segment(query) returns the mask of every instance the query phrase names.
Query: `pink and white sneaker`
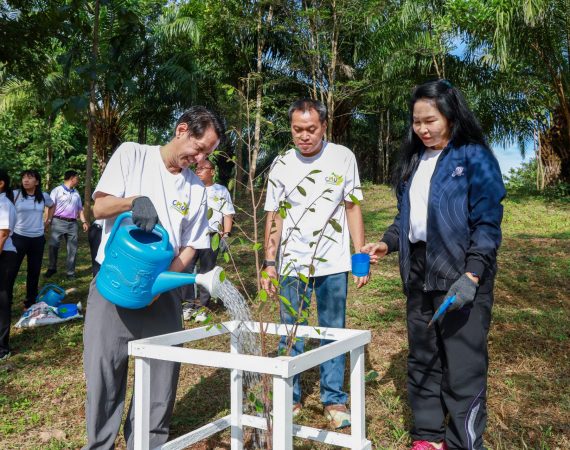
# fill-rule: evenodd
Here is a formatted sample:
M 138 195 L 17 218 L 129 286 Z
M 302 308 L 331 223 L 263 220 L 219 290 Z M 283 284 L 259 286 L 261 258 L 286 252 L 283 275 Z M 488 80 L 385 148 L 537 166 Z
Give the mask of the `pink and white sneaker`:
M 442 447 L 438 449 L 438 448 L 434 446 L 430 443 L 427 441 L 423 440 L 421 441 L 413 441 L 411 450 L 448 450 L 448 448 L 445 442 L 442 443 Z

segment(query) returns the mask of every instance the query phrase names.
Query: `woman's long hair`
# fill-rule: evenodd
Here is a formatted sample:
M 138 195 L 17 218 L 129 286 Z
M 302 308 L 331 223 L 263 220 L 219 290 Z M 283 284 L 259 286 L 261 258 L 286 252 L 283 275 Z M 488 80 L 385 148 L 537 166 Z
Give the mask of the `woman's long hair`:
M 41 176 L 39 172 L 33 169 L 28 169 L 23 171 L 20 175 L 20 181 L 25 175 L 30 176 L 35 178 L 38 182 L 35 188 L 34 194 L 35 202 L 40 203 L 44 201 L 44 199 L 41 187 Z M 20 192 L 24 199 L 28 197 L 28 194 L 21 182 L 20 187 Z
M 408 180 L 411 175 L 418 160 L 420 152 L 424 150 L 425 146 L 413 130 L 413 111 L 415 103 L 419 100 L 424 99 L 433 101 L 439 112 L 447 119 L 450 126 L 450 142 L 456 147 L 472 143 L 479 144 L 490 151 L 479 122 L 469 108 L 465 99 L 458 89 L 452 86 L 448 80 L 437 80 L 425 83 L 415 88 L 409 103 L 409 117 L 410 123 L 407 135 L 404 140 L 401 147 L 401 155 L 399 165 L 394 182 L 397 188 L 400 182 Z
M 0 193 L 5 193 L 7 198 L 13 203 L 14 203 L 13 191 L 12 190 L 10 186 L 10 177 L 7 171 L 3 169 L 0 169 L 0 181 L 4 181 L 4 191 L 1 191 Z

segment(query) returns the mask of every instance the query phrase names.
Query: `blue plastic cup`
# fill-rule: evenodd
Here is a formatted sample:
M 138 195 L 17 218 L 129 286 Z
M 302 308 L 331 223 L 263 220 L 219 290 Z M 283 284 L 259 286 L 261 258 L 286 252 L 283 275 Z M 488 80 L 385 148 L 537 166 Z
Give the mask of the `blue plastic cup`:
M 366 253 L 357 253 L 352 255 L 352 274 L 355 276 L 361 277 L 369 275 L 370 269 L 370 255 Z

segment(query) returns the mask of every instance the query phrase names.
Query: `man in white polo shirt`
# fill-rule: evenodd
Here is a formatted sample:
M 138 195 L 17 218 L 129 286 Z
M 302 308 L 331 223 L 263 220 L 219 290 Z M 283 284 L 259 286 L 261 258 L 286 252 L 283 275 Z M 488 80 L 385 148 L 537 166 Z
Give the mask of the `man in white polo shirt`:
M 313 291 L 317 302 L 319 326 L 326 327 L 344 328 L 346 307 L 348 272 L 351 268 L 350 238 L 357 253 L 364 244 L 364 226 L 359 202 L 362 198 L 358 170 L 354 154 L 346 147 L 324 141 L 327 121 L 327 107 L 316 100 L 302 99 L 293 103 L 289 109 L 292 137 L 296 147 L 275 159 L 270 172 L 265 207 L 267 213 L 265 233 L 265 258 L 263 269 L 270 278 L 279 278 L 279 293 L 288 300 L 297 314 L 291 314 L 288 304 L 280 303 L 282 323 L 295 324 L 301 311 L 307 309 Z M 343 428 L 350 425 L 350 413 L 346 407 L 347 395 L 343 390 L 345 355 L 321 364 L 321 400 L 325 409 L 325 414 L 334 428 Z M 299 377 L 295 376 L 293 393 L 294 415 L 301 410 L 301 393 Z M 291 356 L 303 352 L 303 339 L 297 338 L 291 349 Z M 271 293 L 277 292 L 270 279 L 262 277 L 262 287 Z M 353 277 L 358 288 L 369 281 L 367 277 Z M 285 337 L 280 344 L 281 352 L 288 345 Z M 322 340 L 321 346 L 331 341 Z
M 78 230 L 77 219 L 81 219 L 83 232 L 86 232 L 88 228 L 84 215 L 81 197 L 75 188 L 79 182 L 79 175 L 77 171 L 73 170 L 67 170 L 64 175 L 64 182 L 51 191 L 50 196 L 54 204 L 54 208 L 48 211 L 48 221 L 51 225 L 51 229 L 48 250 L 49 259 L 48 268 L 45 274 L 48 278 L 55 274 L 57 270 L 57 263 L 60 241 L 64 238 L 67 246 L 66 273 L 68 278 L 75 278 L 76 257 L 78 245 Z

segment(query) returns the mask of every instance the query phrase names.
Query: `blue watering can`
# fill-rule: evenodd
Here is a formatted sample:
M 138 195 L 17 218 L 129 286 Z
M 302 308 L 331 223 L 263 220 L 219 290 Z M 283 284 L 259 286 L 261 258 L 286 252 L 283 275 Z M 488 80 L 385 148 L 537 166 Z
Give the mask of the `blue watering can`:
M 216 267 L 211 271 L 205 274 L 191 274 L 167 271 L 174 256 L 174 250 L 169 241 L 168 233 L 161 225 L 156 224 L 152 232 L 145 232 L 132 223 L 122 223 L 133 216 L 130 212 L 124 212 L 117 217 L 105 247 L 105 258 L 96 279 L 96 286 L 103 297 L 118 306 L 130 309 L 139 309 L 147 306 L 152 303 L 155 297 L 164 292 L 184 285 L 196 283 L 206 288 L 214 298 L 219 295 L 223 279 L 222 268 Z
M 48 284 L 43 287 L 40 291 L 37 297 L 36 302 L 44 302 L 50 306 L 57 307 L 62 301 L 66 294 L 65 290 L 61 287 L 55 284 Z

